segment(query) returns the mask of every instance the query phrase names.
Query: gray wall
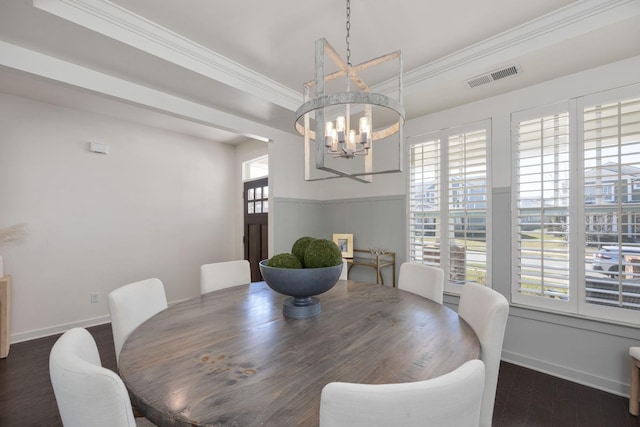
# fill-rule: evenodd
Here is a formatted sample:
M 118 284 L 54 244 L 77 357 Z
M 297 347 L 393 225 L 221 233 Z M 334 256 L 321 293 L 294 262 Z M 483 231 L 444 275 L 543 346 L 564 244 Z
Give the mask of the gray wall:
M 334 233 L 353 234 L 355 249 L 383 248 L 396 253 L 396 280 L 399 264 L 405 259 L 406 205 L 404 196 L 375 197 L 340 200 L 315 201 L 281 198 L 275 198 L 274 216 L 275 226 L 274 243 L 275 253 L 290 252 L 291 246 L 300 236 L 310 236 L 331 239 Z M 360 266 L 353 266 L 350 279 L 376 282 L 375 269 Z M 382 273 L 385 283 L 390 284 L 392 280 L 392 268 L 383 268 Z
M 506 330 L 502 356 L 503 360 L 621 395 L 627 395 L 630 378 L 628 347 L 640 344 L 640 329 L 632 327 L 583 318 L 576 316 L 529 309 L 512 304 Z M 509 297 L 511 293 L 511 187 L 492 189 L 492 200 L 493 208 L 492 285 L 494 289 Z M 457 310 L 458 297 L 446 296 L 446 304 Z

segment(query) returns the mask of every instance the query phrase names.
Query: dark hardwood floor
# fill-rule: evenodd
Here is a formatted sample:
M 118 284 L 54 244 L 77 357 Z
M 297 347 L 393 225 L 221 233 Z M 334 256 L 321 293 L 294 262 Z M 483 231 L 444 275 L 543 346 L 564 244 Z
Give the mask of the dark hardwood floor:
M 628 412 L 628 399 L 574 383 L 511 364 L 503 362 L 500 371 L 494 415 L 494 427 L 507 427 L 528 426 L 587 427 L 594 426 L 611 427 L 640 426 L 640 418 L 631 416 Z M 53 336 L 12 345 L 8 358 L 0 360 L 0 427 L 62 426 L 49 378 L 48 367 L 49 352 L 58 336 Z M 103 366 L 116 371 L 115 354 L 110 324 L 88 328 L 96 340 Z

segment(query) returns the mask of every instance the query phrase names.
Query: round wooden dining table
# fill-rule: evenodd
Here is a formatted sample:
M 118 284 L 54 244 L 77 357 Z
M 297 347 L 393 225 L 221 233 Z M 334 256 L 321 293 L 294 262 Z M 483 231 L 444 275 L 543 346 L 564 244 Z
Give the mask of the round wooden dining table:
M 409 382 L 430 379 L 452 371 L 467 361 L 479 357 L 480 344 L 472 328 L 451 309 L 409 292 L 363 282 L 340 280 L 331 290 L 319 296 L 323 308 L 319 316 L 303 319 L 292 319 L 282 316 L 282 304 L 286 297 L 273 291 L 263 281 L 216 291 L 173 305 L 145 322 L 128 337 L 120 353 L 119 371 L 135 406 L 150 420 L 160 426 L 317 426 L 319 422 L 320 395 L 323 387 L 333 381 L 376 384 Z

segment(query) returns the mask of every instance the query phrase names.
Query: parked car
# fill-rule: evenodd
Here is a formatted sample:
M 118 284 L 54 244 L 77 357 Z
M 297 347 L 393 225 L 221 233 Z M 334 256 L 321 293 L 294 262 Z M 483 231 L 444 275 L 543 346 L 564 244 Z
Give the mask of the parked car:
M 626 263 L 624 258 L 619 262 L 621 256 L 630 255 L 635 255 L 640 257 L 640 246 L 603 246 L 599 251 L 593 255 L 593 259 L 592 266 L 593 270 L 604 271 L 612 276 L 616 276 L 621 264 L 623 270 Z

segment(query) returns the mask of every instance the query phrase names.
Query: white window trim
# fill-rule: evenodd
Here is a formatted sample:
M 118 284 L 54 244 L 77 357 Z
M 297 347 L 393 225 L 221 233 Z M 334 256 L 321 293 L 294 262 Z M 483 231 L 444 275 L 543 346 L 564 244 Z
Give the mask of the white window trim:
M 518 126 L 520 122 L 536 119 L 545 116 L 570 112 L 570 102 L 566 101 L 518 112 L 511 113 L 511 138 L 513 147 L 511 154 L 512 173 L 511 178 L 512 187 L 511 204 L 512 256 L 512 280 L 511 299 L 513 303 L 543 308 L 550 310 L 568 312 L 575 312 L 577 307 L 575 299 L 570 296 L 576 295 L 577 285 L 574 279 L 569 282 L 569 300 L 543 298 L 536 296 L 524 295 L 519 292 L 518 280 L 519 270 L 519 259 L 517 242 L 519 238 L 518 233 L 518 189 L 517 185 L 518 179 L 518 171 L 516 167 L 518 163 L 518 150 L 516 146 L 516 138 L 518 131 Z M 574 121 L 569 113 L 569 137 L 570 151 L 575 145 L 575 130 Z M 575 191 L 575 186 L 571 186 L 570 192 Z M 570 227 L 571 234 L 576 227 Z M 572 255 L 570 251 L 570 265 Z M 570 204 L 570 215 L 572 205 Z
M 585 269 L 580 266 L 585 264 L 585 252 L 586 234 L 584 230 L 584 216 L 585 212 L 584 197 L 584 108 L 602 103 L 606 104 L 640 96 L 640 83 L 602 92 L 591 94 L 554 104 L 511 113 L 511 143 L 516 144 L 517 127 L 520 122 L 566 111 L 569 111 L 569 138 L 570 162 L 569 177 L 572 182 L 570 189 L 570 203 L 569 208 L 570 224 L 577 224 L 570 227 L 570 241 L 572 245 L 569 254 L 570 266 L 569 301 L 524 295 L 518 293 L 518 252 L 517 239 L 518 235 L 517 218 L 517 172 L 516 168 L 518 151 L 515 147 L 512 151 L 512 175 L 511 179 L 512 193 L 512 269 L 511 300 L 516 305 L 567 313 L 582 317 L 607 320 L 608 322 L 639 325 L 639 311 L 586 303 Z
M 634 310 L 626 310 L 613 307 L 586 303 L 586 289 L 584 269 L 578 269 L 577 281 L 584 285 L 579 287 L 578 299 L 578 313 L 591 318 L 602 318 L 617 322 L 628 323 L 637 325 L 640 324 L 640 311 Z M 629 98 L 640 97 L 640 84 L 613 89 L 608 91 L 582 96 L 576 100 L 576 111 L 582 118 L 585 107 L 588 107 L 602 103 L 604 104 L 622 101 Z M 580 260 L 584 260 L 585 246 L 586 237 L 584 232 L 580 234 L 579 247 Z M 584 216 L 584 191 L 579 196 L 580 207 L 579 218 L 583 220 Z M 577 120 L 577 135 L 584 135 L 584 124 L 583 120 Z M 581 166 L 584 161 L 584 152 L 580 149 L 577 160 Z M 579 167 L 579 182 L 584 182 L 584 167 Z
M 251 181 L 268 177 L 268 171 L 269 167 L 268 160 L 269 155 L 264 155 L 259 157 L 250 159 L 242 162 L 242 178 L 243 182 Z M 261 164 L 267 162 L 266 170 L 263 174 L 255 175 L 251 175 L 251 169 L 253 164 Z
M 450 136 L 465 133 L 482 130 L 486 131 L 486 203 L 487 207 L 486 212 L 486 286 L 492 287 L 492 197 L 492 138 L 492 119 L 485 119 L 473 123 L 429 132 L 407 138 L 405 157 L 405 169 L 409 175 L 411 170 L 410 159 L 410 152 L 411 146 L 426 141 L 439 139 L 441 144 L 447 143 Z M 448 149 L 441 149 L 440 154 L 441 176 L 440 182 L 440 212 L 443 218 L 448 218 L 449 213 L 448 192 L 448 167 L 449 153 Z M 407 176 L 406 183 L 407 204 L 406 219 L 407 253 L 410 258 L 411 244 L 410 234 L 411 230 L 410 205 L 411 199 L 410 180 Z M 454 284 L 445 278 L 444 292 L 460 296 L 464 285 Z M 444 269 L 447 278 L 450 270 L 449 253 L 445 251 L 440 254 L 440 267 Z

